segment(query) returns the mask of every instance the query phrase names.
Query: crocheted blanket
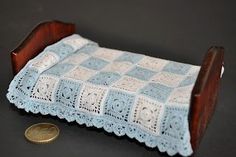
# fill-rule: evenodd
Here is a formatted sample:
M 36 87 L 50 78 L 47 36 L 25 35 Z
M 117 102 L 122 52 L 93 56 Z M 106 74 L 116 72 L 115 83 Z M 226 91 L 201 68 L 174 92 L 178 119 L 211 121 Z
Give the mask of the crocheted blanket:
M 99 47 L 97 43 L 93 42 L 78 35 L 73 35 L 63 39 L 56 43 L 45 48 L 43 52 L 28 62 L 25 66 L 13 79 L 8 90 L 7 98 L 19 108 L 28 112 L 46 114 L 66 119 L 68 122 L 75 121 L 88 127 L 93 126 L 101 128 L 108 132 L 113 132 L 118 136 L 126 135 L 131 138 L 135 138 L 140 142 L 144 142 L 148 147 L 157 148 L 162 152 L 166 152 L 171 156 L 178 153 L 184 156 L 189 156 L 192 152 L 188 122 L 188 116 L 191 92 L 199 71 L 199 66 L 180 63 L 129 52 Z

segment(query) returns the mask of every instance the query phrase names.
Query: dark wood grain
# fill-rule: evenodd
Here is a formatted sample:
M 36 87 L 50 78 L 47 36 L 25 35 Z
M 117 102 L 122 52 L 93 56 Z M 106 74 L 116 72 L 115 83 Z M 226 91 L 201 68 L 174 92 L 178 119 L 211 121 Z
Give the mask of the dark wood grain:
M 20 71 L 27 62 L 38 54 L 47 46 L 56 42 L 61 39 L 74 33 L 75 33 L 75 26 L 74 24 L 59 22 L 61 21 L 50 21 L 39 24 L 33 30 L 23 41 L 16 49 L 11 52 L 11 57 L 12 63 L 13 73 L 16 74 Z
M 211 47 L 204 58 L 198 77 L 193 89 L 191 97 L 191 103 L 189 115 L 189 120 L 191 139 L 191 143 L 194 150 L 195 150 L 199 144 L 202 137 L 209 121 L 210 120 L 215 108 L 217 98 L 220 79 L 221 68 L 223 64 L 224 50 L 222 47 Z M 11 54 L 12 64 L 14 74 L 20 71 L 21 68 L 31 59 L 38 54 L 47 46 L 58 41 L 62 38 L 70 35 L 75 33 L 75 25 L 61 22 L 57 21 L 51 21 L 39 24 L 26 38 Z
M 197 148 L 203 135 L 210 120 L 214 111 L 218 94 L 218 92 L 220 81 L 221 69 L 223 64 L 224 54 L 224 48 L 222 47 L 211 47 L 208 51 L 204 58 L 200 71 L 192 92 L 191 98 L 191 102 L 189 115 L 189 119 L 191 139 L 191 144 L 194 150 Z

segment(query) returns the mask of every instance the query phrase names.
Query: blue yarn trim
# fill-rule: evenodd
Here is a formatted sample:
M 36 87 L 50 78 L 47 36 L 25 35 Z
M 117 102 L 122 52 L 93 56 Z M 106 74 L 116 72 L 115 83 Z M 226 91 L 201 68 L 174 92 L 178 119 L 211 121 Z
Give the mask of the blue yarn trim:
M 18 97 L 13 100 L 12 98 L 16 95 L 10 91 L 12 90 L 10 89 L 8 95 L 7 93 L 7 97 L 11 103 L 15 104 L 16 108 L 23 109 L 27 112 L 31 112 L 37 114 L 56 116 L 61 119 L 65 119 L 66 121 L 71 122 L 75 121 L 81 125 L 85 124 L 87 127 L 91 127 L 102 128 L 109 133 L 113 133 L 118 136 L 122 136 L 126 135 L 130 138 L 135 139 L 141 143 L 145 143 L 146 147 L 154 148 L 158 147 L 160 152 L 167 152 L 168 155 L 172 156 L 178 153 L 183 156 L 188 156 L 192 154 L 192 149 L 185 147 L 181 144 L 176 145 L 176 141 L 170 141 L 170 139 L 162 137 L 153 136 L 138 128 L 130 124 L 122 124 L 117 121 L 111 121 L 103 117 L 96 116 L 92 116 L 74 109 L 62 106 L 59 104 L 45 104 L 38 102 L 34 102 L 27 100 L 22 97 Z M 186 123 L 186 127 L 188 127 L 188 123 Z M 178 150 L 175 146 L 179 146 Z M 187 133 L 186 136 L 190 136 Z

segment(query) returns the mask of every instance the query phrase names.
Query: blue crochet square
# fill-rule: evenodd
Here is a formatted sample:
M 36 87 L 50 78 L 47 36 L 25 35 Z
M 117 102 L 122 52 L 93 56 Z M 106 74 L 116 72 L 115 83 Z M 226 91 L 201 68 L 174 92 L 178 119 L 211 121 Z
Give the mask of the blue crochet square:
M 185 130 L 186 132 L 187 124 L 188 108 L 181 107 L 167 106 L 166 106 L 164 111 L 164 115 L 161 124 L 161 134 L 166 137 L 172 139 L 182 140 L 184 138 Z
M 181 63 L 175 62 L 170 61 L 163 69 L 163 71 L 171 72 L 172 73 L 179 74 L 183 75 L 187 73 L 191 67 L 191 65 Z
M 62 63 L 64 64 L 57 64 L 44 72 L 44 74 L 49 74 L 53 75 L 60 76 L 64 74 L 74 67 L 74 65 L 66 63 Z
M 106 98 L 104 106 L 104 115 L 108 116 L 109 117 L 114 118 L 114 119 L 123 121 L 127 122 L 131 107 L 133 106 L 135 98 L 135 96 L 121 91 L 115 90 L 110 90 Z
M 23 77 L 20 77 L 16 86 L 16 89 L 23 93 L 25 95 L 29 95 L 37 79 L 39 74 L 38 74 L 36 70 L 31 69 L 27 69 L 22 76 Z
M 104 60 L 98 58 L 92 57 L 90 57 L 90 58 L 81 63 L 80 65 L 90 69 L 96 70 L 100 70 L 101 69 L 108 64 L 108 62 Z
M 151 98 L 159 101 L 160 102 L 165 102 L 169 96 L 171 92 L 173 89 L 173 88 L 157 83 L 149 83 L 149 84 L 145 86 L 145 87 L 140 90 L 140 93 L 145 95 Z
M 75 108 L 75 105 L 77 101 L 78 103 L 78 99 L 81 88 L 82 85 L 80 83 L 68 80 L 62 79 L 59 83 L 56 92 L 56 102 L 58 102 L 66 106 Z
M 99 47 L 95 44 L 89 44 L 85 46 L 77 51 L 76 53 L 84 53 L 90 55 L 95 52 L 98 48 Z
M 62 43 L 58 43 L 54 44 L 50 46 L 49 46 L 44 50 L 51 51 L 57 54 L 60 58 L 61 59 L 65 58 L 65 57 L 74 52 L 73 46 L 72 48 L 70 45 L 69 45 Z
M 187 76 L 184 80 L 180 82 L 179 87 L 187 86 L 195 83 L 196 79 L 197 79 L 198 73 L 194 73 L 196 74 L 193 74 L 189 76 Z
M 118 61 L 128 61 L 126 62 L 136 63 L 143 58 L 143 55 L 131 53 L 129 52 L 124 52 L 120 57 L 115 60 Z
M 146 81 L 150 79 L 150 78 L 156 74 L 156 72 L 140 67 L 137 66 L 135 67 L 130 71 L 127 73 L 126 74 L 126 75 L 131 76 L 137 78 L 141 80 L 145 80 Z
M 90 78 L 89 78 L 88 82 L 90 82 L 94 84 L 109 86 L 109 85 L 117 80 L 121 77 L 119 74 L 111 72 L 101 72 L 95 75 Z

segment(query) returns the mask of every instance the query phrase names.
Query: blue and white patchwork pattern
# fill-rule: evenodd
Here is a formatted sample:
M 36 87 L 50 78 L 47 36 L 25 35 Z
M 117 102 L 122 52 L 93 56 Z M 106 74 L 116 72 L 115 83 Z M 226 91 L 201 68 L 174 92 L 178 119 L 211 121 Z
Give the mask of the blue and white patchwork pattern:
M 78 35 L 72 35 L 48 47 L 36 57 L 28 62 L 26 66 L 17 74 L 11 83 L 8 91 L 7 98 L 18 107 L 34 113 L 49 114 L 60 118 L 64 118 L 69 122 L 74 121 L 87 126 L 94 126 L 98 128 L 103 128 L 108 132 L 113 132 L 118 136 L 126 135 L 136 139 L 140 142 L 144 142 L 148 147 L 157 148 L 162 152 L 167 152 L 170 156 L 178 153 L 184 156 L 189 156 L 192 152 L 188 124 L 188 114 L 189 110 L 191 93 L 199 71 L 199 66 L 190 65 L 147 56 L 124 51 L 108 49 L 100 47 L 95 43 Z

